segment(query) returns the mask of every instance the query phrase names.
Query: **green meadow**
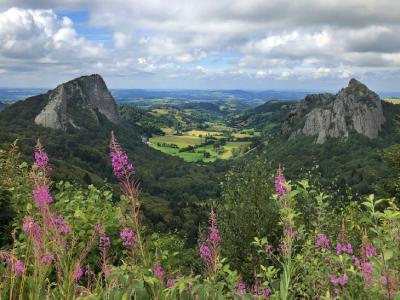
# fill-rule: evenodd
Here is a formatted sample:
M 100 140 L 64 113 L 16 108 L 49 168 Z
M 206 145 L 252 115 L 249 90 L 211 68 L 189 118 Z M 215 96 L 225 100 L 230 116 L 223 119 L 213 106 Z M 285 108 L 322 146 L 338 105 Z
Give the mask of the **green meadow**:
M 223 132 L 200 130 L 192 130 L 178 135 L 174 134 L 174 130 L 170 128 L 163 128 L 165 135 L 161 136 L 154 136 L 149 139 L 149 146 L 162 152 L 171 155 L 179 157 L 188 162 L 195 162 L 199 161 L 206 162 L 212 162 L 218 159 L 229 159 L 244 153 L 248 150 L 247 148 L 251 145 L 251 141 L 233 141 L 219 142 L 223 137 L 224 139 Z M 238 136 L 232 135 L 234 139 L 241 137 L 253 137 L 254 135 L 243 133 L 242 134 L 238 133 Z M 206 142 L 206 137 L 216 139 L 213 143 L 201 145 Z M 182 150 L 190 146 L 195 148 Z

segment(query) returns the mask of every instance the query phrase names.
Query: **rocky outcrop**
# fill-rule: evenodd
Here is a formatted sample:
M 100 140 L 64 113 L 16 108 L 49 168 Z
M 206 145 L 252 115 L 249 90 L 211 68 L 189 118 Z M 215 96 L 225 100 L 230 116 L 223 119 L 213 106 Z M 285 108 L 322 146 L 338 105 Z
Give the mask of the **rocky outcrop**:
M 372 139 L 377 137 L 385 120 L 383 113 L 381 101 L 378 95 L 370 90 L 363 84 L 355 79 L 351 79 L 348 86 L 335 95 L 327 93 L 325 94 L 309 95 L 302 101 L 298 105 L 295 110 L 290 113 L 283 126 L 283 132 L 290 135 L 290 138 L 294 138 L 302 134 L 308 136 L 316 136 L 316 142 L 321 144 L 331 137 L 346 139 L 351 131 L 354 131 L 365 136 Z
M 55 129 L 65 130 L 70 126 L 77 129 L 84 127 L 88 124 L 95 124 L 100 122 L 100 114 L 113 123 L 117 123 L 119 119 L 118 107 L 107 87 L 104 81 L 100 75 L 93 75 L 80 77 L 60 85 L 56 89 L 49 91 L 46 95 L 48 99 L 46 105 L 34 120 L 36 124 Z

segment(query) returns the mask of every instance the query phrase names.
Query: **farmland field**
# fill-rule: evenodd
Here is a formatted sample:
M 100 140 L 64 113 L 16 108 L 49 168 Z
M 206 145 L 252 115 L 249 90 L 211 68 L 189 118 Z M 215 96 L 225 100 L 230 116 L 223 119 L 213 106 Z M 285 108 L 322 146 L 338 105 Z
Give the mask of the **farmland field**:
M 384 100 L 384 101 L 389 102 L 393 104 L 400 104 L 400 98 L 387 98 L 385 99 Z
M 230 141 L 220 142 L 223 132 L 213 132 L 201 130 L 191 130 L 193 131 L 183 132 L 182 135 L 167 134 L 163 136 L 155 136 L 149 139 L 149 145 L 153 148 L 170 155 L 177 156 L 188 162 L 195 162 L 199 161 L 206 162 L 211 162 L 220 159 L 229 159 L 239 155 L 240 153 L 244 153 L 251 144 L 249 141 Z M 205 136 L 209 138 L 215 138 L 214 142 L 207 145 Z M 170 132 L 173 130 L 162 130 L 165 132 Z M 193 148 L 188 149 L 191 145 Z
M 192 146 L 200 144 L 206 140 L 197 136 L 185 135 L 166 135 L 164 136 L 156 136 L 150 139 L 150 143 L 152 144 L 163 143 L 170 144 L 174 144 L 178 146 L 179 148 L 183 148 L 188 146 Z

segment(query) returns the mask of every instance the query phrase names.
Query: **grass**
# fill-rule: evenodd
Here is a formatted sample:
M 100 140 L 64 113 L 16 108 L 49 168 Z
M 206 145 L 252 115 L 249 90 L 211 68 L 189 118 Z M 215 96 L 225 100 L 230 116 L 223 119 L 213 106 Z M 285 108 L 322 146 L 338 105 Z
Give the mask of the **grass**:
M 260 132 L 248 131 L 244 131 L 237 133 L 233 133 L 232 136 L 236 138 L 251 138 L 260 136 L 261 134 Z
M 211 131 L 216 131 L 220 132 L 223 131 L 232 132 L 234 129 L 231 127 L 229 127 L 222 123 L 206 122 L 205 123 Z
M 167 109 L 153 109 L 149 112 L 152 114 L 156 116 L 160 116 L 167 115 L 169 113 Z
M 176 133 L 176 130 L 172 128 L 166 127 L 161 128 L 161 130 L 167 135 L 172 135 Z
M 192 145 L 192 146 L 200 144 L 206 140 L 197 136 L 184 135 L 180 136 L 176 135 L 166 135 L 164 136 L 157 136 L 150 138 L 150 143 L 153 144 L 161 143 L 174 144 L 178 146 L 179 148 L 183 148 Z
M 200 138 L 197 136 L 186 135 L 182 136 L 166 135 L 168 136 L 160 136 L 154 137 L 150 139 L 150 146 L 153 148 L 170 155 L 179 157 L 186 161 L 191 162 L 201 161 L 206 162 L 212 162 L 218 159 L 229 159 L 233 157 L 233 150 L 241 147 L 245 147 L 251 144 L 251 142 L 228 142 L 223 146 L 224 152 L 219 154 L 213 145 L 208 145 L 197 148 L 192 152 L 180 152 L 179 150 L 190 145 L 194 146 L 200 144 L 204 139 Z M 165 146 L 158 146 L 157 143 L 175 144 L 180 148 L 176 148 Z M 207 151 L 210 155 L 210 157 L 205 158 L 203 153 Z
M 400 98 L 387 98 L 385 99 L 384 100 L 384 101 L 389 102 L 393 104 L 400 104 Z
M 215 131 L 197 130 L 192 130 L 184 133 L 185 135 L 198 136 L 219 136 L 223 135 L 223 132 Z

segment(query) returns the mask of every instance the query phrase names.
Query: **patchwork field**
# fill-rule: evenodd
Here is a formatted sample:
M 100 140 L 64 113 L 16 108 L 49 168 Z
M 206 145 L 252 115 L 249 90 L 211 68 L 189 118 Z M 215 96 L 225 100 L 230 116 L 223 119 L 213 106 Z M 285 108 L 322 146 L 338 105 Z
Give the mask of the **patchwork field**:
M 393 104 L 400 104 L 400 98 L 387 98 L 385 99 L 384 100 L 384 101 L 389 102 Z
M 211 162 L 220 159 L 229 159 L 246 152 L 251 144 L 249 141 L 223 141 L 220 139 L 224 138 L 223 133 L 216 131 L 214 132 L 202 130 L 192 130 L 187 132 L 183 132 L 182 135 L 178 135 L 172 134 L 173 130 L 162 129 L 166 134 L 163 136 L 155 136 L 149 139 L 149 146 L 170 155 L 177 156 L 188 162 L 195 162 L 199 161 L 206 162 Z M 216 140 L 206 143 L 206 137 L 212 137 Z
M 206 140 L 205 139 L 197 136 L 187 135 L 167 135 L 163 136 L 157 136 L 150 138 L 150 143 L 153 144 L 161 143 L 170 144 L 174 144 L 178 146 L 180 148 L 184 148 L 184 147 L 197 145 L 202 143 Z

